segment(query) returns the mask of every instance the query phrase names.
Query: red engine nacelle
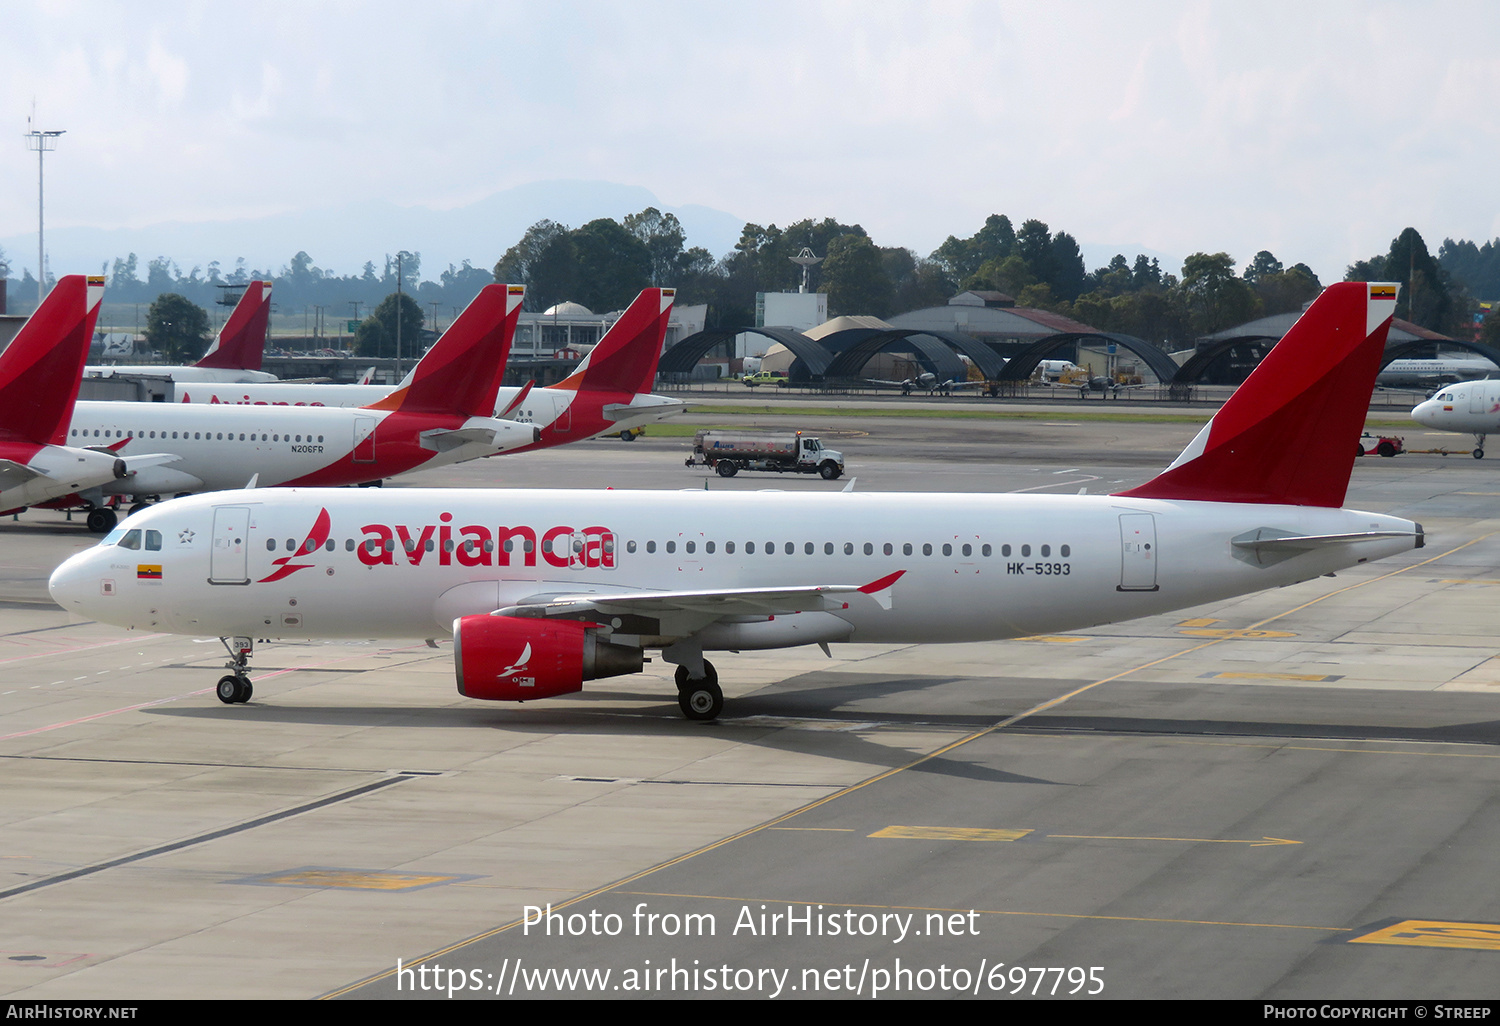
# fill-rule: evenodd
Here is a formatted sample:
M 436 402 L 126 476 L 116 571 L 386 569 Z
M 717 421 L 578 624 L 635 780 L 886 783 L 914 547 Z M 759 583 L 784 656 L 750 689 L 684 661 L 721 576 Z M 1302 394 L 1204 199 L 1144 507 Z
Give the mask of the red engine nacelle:
M 551 697 L 578 691 L 585 680 L 636 672 L 643 668 L 644 658 L 641 649 L 610 644 L 596 638 L 598 624 L 565 620 L 549 620 L 474 614 L 454 621 L 455 670 L 459 694 L 476 699 L 521 701 Z

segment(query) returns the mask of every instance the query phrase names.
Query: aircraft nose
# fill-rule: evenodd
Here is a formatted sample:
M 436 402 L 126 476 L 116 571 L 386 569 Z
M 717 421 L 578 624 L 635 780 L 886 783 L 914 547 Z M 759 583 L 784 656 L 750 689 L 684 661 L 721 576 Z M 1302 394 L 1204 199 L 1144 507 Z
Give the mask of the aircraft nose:
M 1437 411 L 1436 400 L 1428 400 L 1419 404 L 1412 410 L 1411 415 L 1414 421 L 1425 426 L 1432 426 L 1432 421 Z
M 48 589 L 53 601 L 68 611 L 93 616 L 93 600 L 112 589 L 111 583 L 103 579 L 96 565 L 95 553 L 92 549 L 74 555 L 54 570 L 48 581 Z

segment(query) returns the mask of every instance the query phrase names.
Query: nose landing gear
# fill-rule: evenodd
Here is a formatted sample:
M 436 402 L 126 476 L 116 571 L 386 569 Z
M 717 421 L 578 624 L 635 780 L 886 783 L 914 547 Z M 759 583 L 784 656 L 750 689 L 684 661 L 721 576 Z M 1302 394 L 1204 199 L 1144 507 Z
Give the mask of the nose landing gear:
M 253 640 L 247 637 L 236 637 L 232 639 L 221 637 L 220 640 L 230 655 L 230 660 L 225 667 L 233 672 L 221 678 L 216 686 L 216 694 L 220 701 L 226 704 L 240 704 L 248 702 L 253 695 L 253 686 L 248 676 L 249 658 L 253 650 Z

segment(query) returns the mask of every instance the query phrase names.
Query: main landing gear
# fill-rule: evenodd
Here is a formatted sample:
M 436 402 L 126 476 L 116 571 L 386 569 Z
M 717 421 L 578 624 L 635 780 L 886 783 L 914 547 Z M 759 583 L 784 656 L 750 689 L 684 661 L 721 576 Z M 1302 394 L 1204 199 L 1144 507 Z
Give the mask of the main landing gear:
M 723 707 L 723 695 L 718 683 L 717 672 L 710 661 L 702 660 L 704 675 L 701 679 L 690 679 L 688 666 L 677 665 L 675 679 L 679 694 L 679 707 L 686 718 L 696 721 L 709 721 L 717 718 Z
M 225 666 L 233 672 L 221 678 L 216 686 L 216 694 L 220 701 L 226 704 L 240 704 L 248 702 L 253 695 L 253 686 L 248 676 L 249 658 L 253 649 L 253 640 L 247 637 L 236 637 L 231 640 L 221 636 L 220 640 L 230 654 L 230 660 Z

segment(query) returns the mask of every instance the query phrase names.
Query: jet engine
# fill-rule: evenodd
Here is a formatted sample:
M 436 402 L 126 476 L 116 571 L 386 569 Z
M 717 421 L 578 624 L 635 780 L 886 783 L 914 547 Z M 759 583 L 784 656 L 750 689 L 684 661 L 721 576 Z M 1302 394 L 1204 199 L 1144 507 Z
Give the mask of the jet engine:
M 521 701 L 551 697 L 581 690 L 583 681 L 642 671 L 644 660 L 641 649 L 611 644 L 598 638 L 598 623 L 485 615 L 470 615 L 454 621 L 454 645 L 456 677 L 459 694 L 475 699 Z

